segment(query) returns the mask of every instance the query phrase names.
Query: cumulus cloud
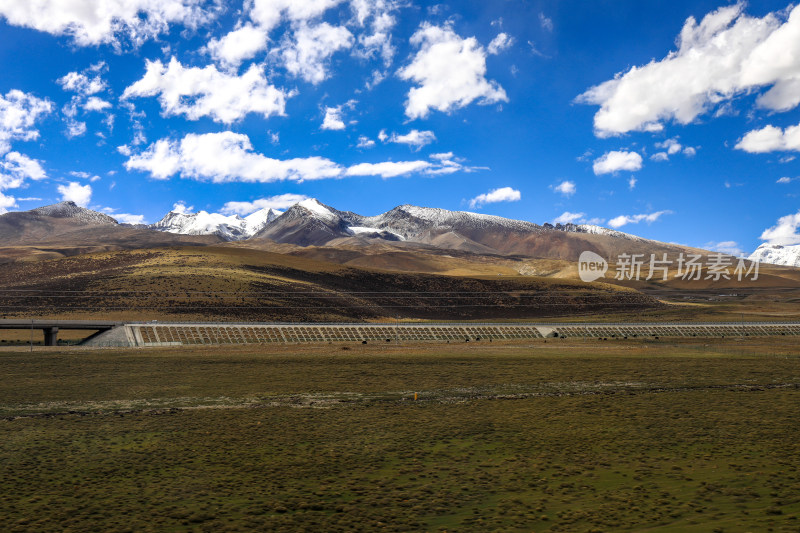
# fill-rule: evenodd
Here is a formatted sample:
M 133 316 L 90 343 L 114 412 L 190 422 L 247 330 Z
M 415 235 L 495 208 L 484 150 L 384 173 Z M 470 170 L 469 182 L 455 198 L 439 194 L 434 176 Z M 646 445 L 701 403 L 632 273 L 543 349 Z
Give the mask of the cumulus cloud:
M 66 185 L 60 185 L 56 188 L 61 195 L 62 201 L 71 201 L 82 207 L 86 207 L 91 200 L 92 192 L 92 188 L 89 184 L 83 185 L 77 182 L 71 182 Z
M 787 177 L 780 177 L 776 182 L 776 183 L 781 184 L 787 184 L 798 179 L 797 177 L 793 178 Z
M 759 238 L 770 244 L 781 245 L 787 246 L 800 244 L 800 234 L 798 234 L 798 226 L 800 226 L 800 212 L 782 217 L 777 221 L 777 224 L 765 230 Z
M 479 208 L 485 204 L 492 203 L 520 201 L 521 195 L 520 190 L 516 190 L 510 187 L 502 187 L 477 196 L 469 201 L 470 208 Z
M 92 95 L 102 91 L 106 88 L 106 83 L 97 72 L 99 69 L 92 69 L 96 73 L 90 78 L 86 73 L 70 72 L 57 80 L 57 82 L 65 91 L 74 92 L 86 96 Z
M 216 61 L 229 67 L 236 68 L 244 61 L 253 57 L 261 51 L 266 50 L 269 41 L 267 29 L 247 23 L 218 39 L 212 39 L 207 46 L 207 50 Z
M 476 101 L 480 104 L 490 104 L 508 100 L 506 93 L 498 83 L 486 79 L 486 59 L 487 53 L 474 37 L 462 38 L 448 26 L 440 27 L 425 23 L 414 34 L 411 39 L 411 44 L 419 48 L 411 63 L 397 72 L 401 79 L 415 82 L 418 86 L 410 89 L 405 106 L 405 114 L 412 119 L 427 117 L 431 110 L 447 112 L 462 108 Z
M 687 19 L 677 40 L 677 48 L 660 61 L 654 60 L 643 66 L 635 66 L 626 72 L 617 74 L 613 79 L 591 88 L 577 98 L 579 102 L 601 106 L 594 118 L 595 133 L 602 137 L 617 135 L 632 131 L 660 131 L 667 120 L 687 125 L 702 114 L 739 96 L 766 87 L 771 87 L 757 99 L 757 106 L 775 111 L 784 111 L 795 108 L 800 100 L 800 5 L 788 12 L 769 13 L 761 19 L 743 14 L 744 2 L 733 5 L 722 7 L 706 15 L 699 24 L 693 17 Z
M 769 125 L 761 129 L 751 131 L 745 134 L 741 140 L 736 144 L 735 148 L 741 150 L 751 153 L 764 153 L 776 151 L 800 151 L 800 125 L 792 126 L 788 127 L 784 130 L 778 127 Z
M 386 141 L 393 143 L 409 145 L 417 150 L 436 141 L 436 137 L 433 131 L 420 131 L 416 129 L 412 129 L 408 134 L 400 135 L 393 133 Z
M 11 142 L 16 140 L 29 141 L 39 138 L 39 131 L 33 127 L 39 118 L 51 112 L 53 103 L 46 99 L 41 99 L 18 90 L 12 90 L 4 95 L 0 95 L 0 154 L 8 152 L 11 148 Z
M 621 215 L 611 219 L 608 221 L 608 225 L 612 228 L 618 228 L 630 224 L 637 224 L 644 221 L 644 222 L 651 223 L 659 219 L 662 215 L 671 214 L 671 211 L 665 210 L 648 214 L 626 215 Z
M 340 105 L 336 107 L 325 107 L 325 114 L 321 128 L 324 130 L 343 130 L 347 127 L 342 119 L 342 109 Z
M 337 51 L 352 47 L 354 40 L 352 33 L 343 26 L 333 26 L 325 22 L 311 26 L 303 22 L 295 29 L 291 38 L 284 38 L 280 48 L 275 50 L 273 55 L 277 56 L 289 73 L 306 81 L 316 85 L 327 79 L 330 59 Z
M 635 152 L 619 151 L 610 151 L 594 161 L 593 166 L 593 170 L 596 175 L 611 173 L 615 173 L 622 170 L 631 172 L 640 170 L 642 167 L 642 159 L 641 155 Z
M 374 140 L 362 135 L 358 137 L 357 148 L 365 149 L 366 148 L 373 148 L 376 144 Z
M 112 104 L 96 96 L 91 96 L 93 97 L 89 97 L 83 107 L 87 111 L 91 111 L 100 112 L 112 107 Z
M 184 201 L 181 201 L 174 203 L 171 212 L 182 214 L 191 214 L 194 210 L 194 206 L 187 206 Z
M 149 173 L 154 179 L 166 179 L 177 174 L 187 178 L 217 183 L 238 182 L 253 182 L 266 183 L 285 180 L 296 181 L 342 178 L 350 176 L 376 176 L 387 178 L 421 172 L 429 174 L 473 170 L 456 161 L 417 161 L 365 163 L 344 167 L 326 158 L 316 156 L 283 160 L 270 158 L 254 151 L 248 135 L 227 132 L 200 134 L 189 134 L 180 140 L 162 139 L 152 144 L 145 151 L 130 156 L 124 166 L 129 170 L 137 170 Z
M 554 191 L 562 194 L 568 197 L 576 193 L 577 189 L 575 183 L 569 180 L 565 180 L 558 185 L 554 187 Z
M 487 52 L 492 55 L 496 55 L 507 49 L 513 45 L 514 39 L 504 32 L 497 35 L 490 43 L 487 47 Z
M 6 213 L 9 208 L 17 207 L 17 199 L 12 196 L 3 195 L 3 191 L 23 187 L 27 179 L 36 180 L 41 180 L 46 178 L 47 176 L 39 161 L 30 158 L 18 152 L 8 152 L 0 161 L 0 214 Z
M 145 76 L 124 90 L 123 99 L 157 96 L 163 112 L 167 116 L 184 115 L 192 121 L 207 116 L 218 122 L 229 123 L 241 120 L 249 113 L 257 113 L 267 118 L 273 115 L 284 115 L 286 98 L 293 96 L 269 84 L 262 69 L 253 64 L 242 76 L 220 72 L 213 64 L 202 68 L 195 67 L 185 68 L 174 56 L 166 67 L 160 60 L 147 61 Z
M 204 0 L 103 0 L 81 1 L 51 0 L 6 0 L 0 3 L 0 14 L 11 25 L 26 27 L 56 35 L 69 35 L 80 47 L 109 43 L 119 45 L 120 36 L 126 38 L 136 45 L 167 31 L 172 23 L 194 28 L 205 23 L 214 17 L 216 11 L 203 8 Z
M 566 211 L 551 221 L 555 224 L 571 224 L 580 223 L 584 221 L 586 214 L 582 212 L 576 213 Z
M 221 210 L 222 214 L 230 215 L 237 214 L 241 216 L 245 216 L 260 210 L 265 209 L 284 210 L 292 206 L 297 203 L 309 198 L 308 196 L 299 194 L 288 193 L 255 200 L 251 202 L 240 202 L 232 201 L 225 204 Z

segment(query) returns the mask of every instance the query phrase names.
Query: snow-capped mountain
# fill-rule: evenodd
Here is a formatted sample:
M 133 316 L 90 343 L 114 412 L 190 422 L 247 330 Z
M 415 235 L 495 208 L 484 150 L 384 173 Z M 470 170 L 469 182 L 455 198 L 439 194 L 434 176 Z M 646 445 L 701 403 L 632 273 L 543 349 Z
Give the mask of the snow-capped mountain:
M 147 227 L 155 230 L 172 233 L 188 235 L 216 235 L 228 241 L 242 240 L 251 237 L 260 231 L 268 224 L 280 216 L 282 212 L 270 209 L 261 209 L 244 218 L 238 215 L 225 215 L 203 211 L 196 213 L 188 213 L 170 212 L 158 222 Z
M 481 254 L 495 254 L 575 260 L 583 250 L 591 250 L 611 257 L 623 250 L 629 253 L 676 252 L 679 246 L 652 241 L 621 232 L 592 225 L 538 225 L 530 222 L 477 213 L 403 205 L 377 216 L 365 216 L 348 211 L 340 211 L 313 199 L 306 199 L 291 206 L 283 213 L 272 210 L 262 210 L 243 218 L 237 215 L 228 216 L 203 211 L 191 214 L 171 212 L 150 229 L 189 235 L 215 235 L 229 241 L 260 240 L 304 246 L 368 245 L 371 240 L 405 242 L 410 245 Z
M 786 246 L 764 243 L 757 248 L 749 257 L 748 259 L 752 261 L 757 261 L 762 263 L 786 266 L 800 267 L 800 245 L 796 245 Z

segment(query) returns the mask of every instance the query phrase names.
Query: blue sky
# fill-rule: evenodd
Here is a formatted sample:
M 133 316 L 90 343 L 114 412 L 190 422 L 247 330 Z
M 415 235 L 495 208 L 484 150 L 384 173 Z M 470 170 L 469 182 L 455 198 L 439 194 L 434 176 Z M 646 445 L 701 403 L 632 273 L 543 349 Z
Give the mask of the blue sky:
M 654 239 L 730 251 L 752 251 L 762 242 L 799 244 L 800 133 L 800 10 L 784 2 L 762 1 L 756 3 L 601 1 L 459 1 L 435 3 L 392 0 L 251 0 L 243 3 L 196 0 L 96 0 L 84 2 L 9 0 L 0 5 L 0 211 L 23 210 L 66 199 L 132 221 L 154 222 L 173 208 L 245 214 L 264 206 L 283 208 L 301 197 L 314 197 L 337 208 L 372 216 L 402 203 L 475 211 L 536 222 L 565 221 L 596 223 Z

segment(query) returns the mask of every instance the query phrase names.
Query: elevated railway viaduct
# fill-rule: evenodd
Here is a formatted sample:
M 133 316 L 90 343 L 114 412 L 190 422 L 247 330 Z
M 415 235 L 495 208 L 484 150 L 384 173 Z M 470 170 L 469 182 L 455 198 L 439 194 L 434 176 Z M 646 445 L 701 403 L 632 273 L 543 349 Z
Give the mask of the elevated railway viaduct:
M 612 339 L 645 338 L 692 338 L 800 336 L 800 323 L 596 323 L 497 323 L 353 324 L 171 323 L 130 323 L 106 321 L 30 320 L 0 320 L 0 329 L 39 330 L 43 332 L 45 345 L 55 346 L 59 330 L 84 330 L 96 332 L 81 343 L 87 346 L 151 347 L 160 346 L 246 344 L 352 343 L 447 342 L 486 342 L 494 340 L 557 338 L 601 338 Z

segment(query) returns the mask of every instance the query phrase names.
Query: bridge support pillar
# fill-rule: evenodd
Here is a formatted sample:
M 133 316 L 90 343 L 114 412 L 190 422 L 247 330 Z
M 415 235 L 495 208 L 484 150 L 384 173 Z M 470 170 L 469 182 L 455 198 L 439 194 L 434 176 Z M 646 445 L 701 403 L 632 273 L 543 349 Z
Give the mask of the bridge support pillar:
M 44 335 L 44 342 L 45 346 L 57 346 L 57 337 L 59 329 L 58 327 L 51 327 L 43 329 Z

